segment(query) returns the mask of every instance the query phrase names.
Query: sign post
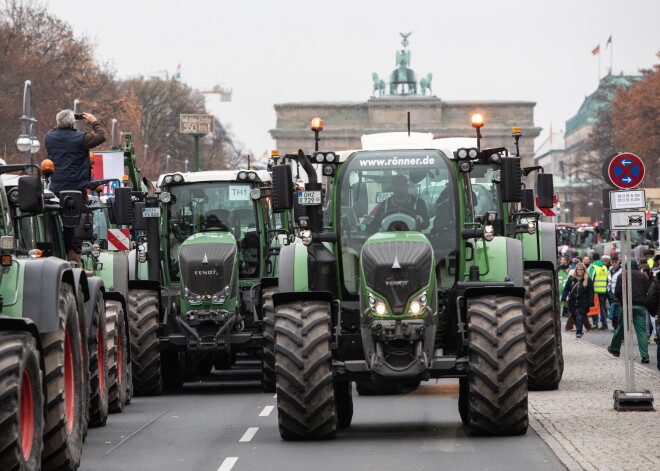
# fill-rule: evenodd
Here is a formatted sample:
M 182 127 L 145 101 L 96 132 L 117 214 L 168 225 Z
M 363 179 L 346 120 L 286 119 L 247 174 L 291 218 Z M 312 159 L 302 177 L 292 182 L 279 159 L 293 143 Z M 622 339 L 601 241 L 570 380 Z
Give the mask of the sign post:
M 621 231 L 621 247 L 625 270 L 622 275 L 622 326 L 624 340 L 623 349 L 625 377 L 625 390 L 614 390 L 614 409 L 621 411 L 631 410 L 642 411 L 653 411 L 653 396 L 650 390 L 637 391 L 635 386 L 633 340 L 635 336 L 633 321 L 634 311 L 632 303 L 632 275 L 630 231 L 646 229 L 645 194 L 644 190 L 632 190 L 642 182 L 645 172 L 644 164 L 640 158 L 633 154 L 627 153 L 622 153 L 613 157 L 609 162 L 605 162 L 603 168 L 603 176 L 606 182 L 611 185 L 627 191 L 613 191 L 609 192 L 610 216 L 610 229 Z
M 180 133 L 185 133 L 192 134 L 194 138 L 194 166 L 193 171 L 199 171 L 199 139 L 207 133 L 213 133 L 215 120 L 214 115 L 188 114 L 180 114 Z

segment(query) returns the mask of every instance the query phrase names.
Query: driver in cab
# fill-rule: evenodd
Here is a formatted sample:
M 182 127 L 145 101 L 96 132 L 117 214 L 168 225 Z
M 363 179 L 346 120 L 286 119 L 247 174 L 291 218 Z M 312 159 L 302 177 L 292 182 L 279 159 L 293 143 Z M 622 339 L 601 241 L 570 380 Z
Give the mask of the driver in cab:
M 392 179 L 392 190 L 393 194 L 379 205 L 376 209 L 373 221 L 369 224 L 368 228 L 370 232 L 375 232 L 381 229 L 381 225 L 384 218 L 392 214 L 401 213 L 414 217 L 417 225 L 414 229 L 420 231 L 428 228 L 429 224 L 428 210 L 424 201 L 420 198 L 409 193 L 409 185 L 408 178 L 402 174 L 397 174 Z

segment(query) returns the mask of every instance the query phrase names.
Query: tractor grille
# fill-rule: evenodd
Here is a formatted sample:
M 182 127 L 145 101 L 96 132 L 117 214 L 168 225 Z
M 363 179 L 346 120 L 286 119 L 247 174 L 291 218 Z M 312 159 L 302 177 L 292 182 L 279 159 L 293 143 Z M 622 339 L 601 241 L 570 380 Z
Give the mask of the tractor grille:
M 368 287 L 385 296 L 396 314 L 402 314 L 406 303 L 411 296 L 429 283 L 432 265 L 432 249 L 429 243 L 422 242 L 384 242 L 365 245 L 362 251 L 362 265 L 365 282 Z M 397 262 L 400 268 L 396 268 Z
M 203 243 L 183 246 L 179 254 L 180 270 L 184 286 L 194 293 L 201 295 L 211 295 L 218 292 L 230 283 L 237 249 L 235 245 L 224 243 Z

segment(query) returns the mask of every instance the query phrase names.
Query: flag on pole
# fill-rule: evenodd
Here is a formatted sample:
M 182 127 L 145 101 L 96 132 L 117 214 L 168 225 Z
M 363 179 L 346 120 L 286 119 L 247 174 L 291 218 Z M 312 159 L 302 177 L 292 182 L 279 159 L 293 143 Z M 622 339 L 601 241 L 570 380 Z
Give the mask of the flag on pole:
M 600 45 L 596 46 L 592 51 L 592 55 L 599 55 L 600 51 Z
M 172 77 L 172 79 L 177 79 L 177 80 L 181 78 L 181 64 L 178 64 L 176 68 L 176 70 Z
M 612 35 L 610 35 L 607 41 L 606 46 L 607 48 L 612 42 Z

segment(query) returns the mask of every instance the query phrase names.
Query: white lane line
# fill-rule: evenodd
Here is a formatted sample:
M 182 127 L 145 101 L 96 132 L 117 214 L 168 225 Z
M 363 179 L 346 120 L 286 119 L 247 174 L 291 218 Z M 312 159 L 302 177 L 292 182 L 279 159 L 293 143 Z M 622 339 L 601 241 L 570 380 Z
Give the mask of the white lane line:
M 259 415 L 259 416 L 264 417 L 269 416 L 269 415 L 272 411 L 274 408 L 274 406 L 270 405 L 269 406 L 265 406 L 264 408 Z
M 227 457 L 220 466 L 217 471 L 230 471 L 238 460 L 238 457 Z
M 254 436 L 258 430 L 260 428 L 256 427 L 251 427 L 253 428 L 248 428 L 244 435 L 243 435 L 239 441 L 240 442 L 249 442 Z

